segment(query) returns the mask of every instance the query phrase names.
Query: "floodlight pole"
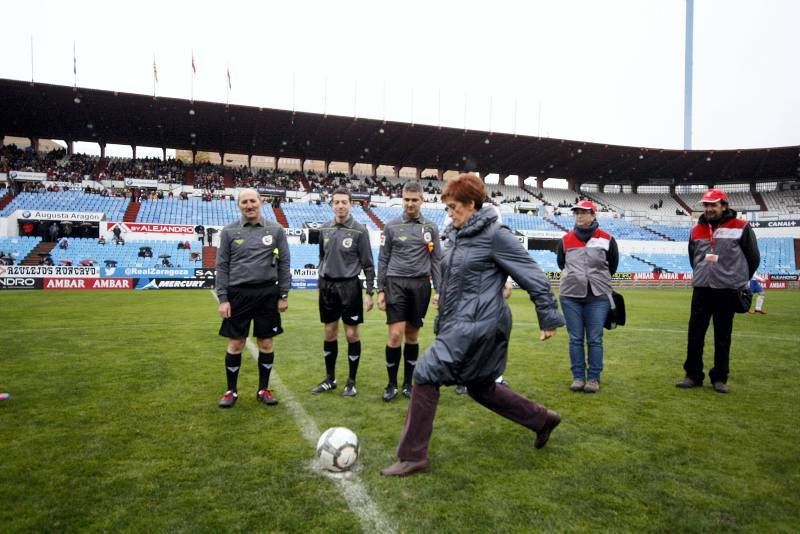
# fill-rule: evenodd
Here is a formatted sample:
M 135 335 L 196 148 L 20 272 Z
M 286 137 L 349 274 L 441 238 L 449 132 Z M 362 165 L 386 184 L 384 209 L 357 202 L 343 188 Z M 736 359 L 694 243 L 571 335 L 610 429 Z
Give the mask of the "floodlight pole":
M 685 46 L 685 78 L 684 101 L 684 149 L 689 150 L 692 148 L 692 86 L 693 58 L 693 10 L 694 0 L 686 0 Z

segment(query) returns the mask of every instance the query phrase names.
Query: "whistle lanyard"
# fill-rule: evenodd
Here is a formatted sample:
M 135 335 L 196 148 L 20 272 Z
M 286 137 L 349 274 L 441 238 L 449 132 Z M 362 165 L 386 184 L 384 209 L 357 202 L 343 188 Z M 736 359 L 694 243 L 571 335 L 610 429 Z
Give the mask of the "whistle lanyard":
M 713 227 L 709 224 L 708 226 L 709 230 L 710 244 L 711 252 L 713 253 L 715 252 L 714 241 L 714 231 Z

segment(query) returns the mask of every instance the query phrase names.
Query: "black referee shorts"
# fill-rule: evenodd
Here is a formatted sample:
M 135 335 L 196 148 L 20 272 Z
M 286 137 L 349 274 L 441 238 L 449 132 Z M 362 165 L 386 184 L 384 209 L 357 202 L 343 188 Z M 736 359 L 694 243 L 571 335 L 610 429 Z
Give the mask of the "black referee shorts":
M 387 324 L 406 322 L 416 328 L 421 328 L 424 323 L 424 318 L 427 312 L 431 295 L 431 289 L 430 280 L 426 277 L 413 278 L 393 277 L 387 277 L 384 289 L 386 305 Z
M 254 323 L 253 334 L 256 338 L 271 338 L 282 333 L 281 318 L 278 310 L 279 290 L 278 285 L 270 285 L 266 287 L 229 287 L 228 292 L 228 300 L 231 306 L 231 317 L 223 320 L 218 335 L 231 339 L 240 339 L 247 338 L 249 334 L 251 321 Z
M 322 278 L 319 281 L 319 306 L 321 322 L 326 323 L 336 322 L 341 318 L 343 323 L 347 325 L 355 325 L 363 323 L 363 305 L 361 281 L 357 278 L 349 279 L 340 279 L 334 280 Z

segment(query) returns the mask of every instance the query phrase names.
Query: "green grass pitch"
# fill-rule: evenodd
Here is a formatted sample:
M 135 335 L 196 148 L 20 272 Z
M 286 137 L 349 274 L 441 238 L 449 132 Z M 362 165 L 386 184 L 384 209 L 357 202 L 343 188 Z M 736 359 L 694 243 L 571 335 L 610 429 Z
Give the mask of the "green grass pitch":
M 566 331 L 547 343 L 538 342 L 534 313 L 525 295 L 517 290 L 511 300 L 515 321 L 506 378 L 514 389 L 562 413 L 563 421 L 544 450 L 533 450 L 534 435 L 443 387 L 430 450 L 431 472 L 403 479 L 382 479 L 377 471 L 392 461 L 408 401 L 383 402 L 385 314 L 372 310 L 361 330 L 363 352 L 356 399 L 343 398 L 340 390 L 314 397 L 309 391 L 323 376 L 322 327 L 318 320 L 315 291 L 292 291 L 283 334 L 276 339 L 277 408 L 256 404 L 257 367 L 248 355 L 241 366 L 239 403 L 226 412 L 215 405 L 225 387 L 223 363 L 225 341 L 217 336 L 216 304 L 210 291 L 90 292 L 2 292 L 0 296 L 0 389 L 15 396 L 0 405 L 0 523 L 3 531 L 188 531 L 344 532 L 363 529 L 336 483 L 313 469 L 313 447 L 285 400 L 293 398 L 321 430 L 336 425 L 350 426 L 363 442 L 357 475 L 379 512 L 400 532 L 574 531 L 796 531 L 800 516 L 799 325 L 800 299 L 796 291 L 771 291 L 766 298 L 767 316 L 740 315 L 735 318 L 729 395 L 716 394 L 710 387 L 685 391 L 673 387 L 682 372 L 690 298 L 689 290 L 625 290 L 630 324 L 606 334 L 606 358 L 600 394 L 571 393 Z M 346 377 L 346 357 L 339 356 L 339 383 Z M 425 326 L 422 347 L 432 340 L 431 326 Z M 705 360 L 710 361 L 714 346 L 709 333 Z M 346 345 L 340 329 L 340 355 Z

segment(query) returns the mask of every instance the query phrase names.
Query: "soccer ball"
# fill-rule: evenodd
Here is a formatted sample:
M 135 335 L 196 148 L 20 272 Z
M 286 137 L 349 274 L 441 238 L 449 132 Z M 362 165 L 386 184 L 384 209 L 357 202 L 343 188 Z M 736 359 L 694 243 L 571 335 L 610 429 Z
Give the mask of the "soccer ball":
M 358 457 L 359 451 L 359 443 L 358 438 L 355 433 L 348 429 L 343 427 L 333 427 L 326 430 L 320 437 L 317 444 L 316 452 L 322 467 L 329 471 L 337 472 L 349 470 L 355 463 Z

